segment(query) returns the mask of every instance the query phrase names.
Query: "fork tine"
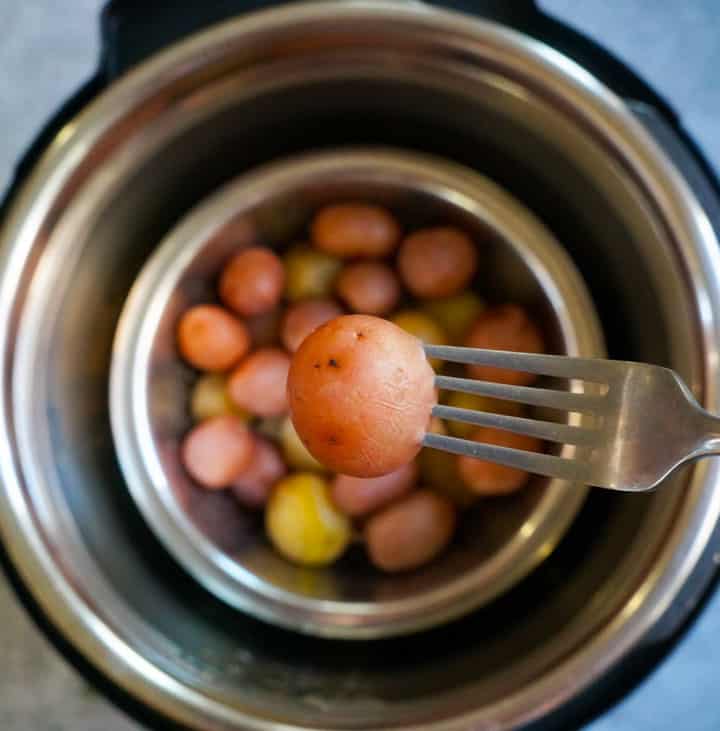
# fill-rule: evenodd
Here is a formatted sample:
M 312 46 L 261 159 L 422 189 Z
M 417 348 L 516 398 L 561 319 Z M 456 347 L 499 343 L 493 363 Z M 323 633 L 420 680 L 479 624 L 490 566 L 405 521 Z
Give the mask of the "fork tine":
M 599 383 L 607 383 L 611 376 L 612 361 L 551 355 L 528 354 L 506 351 L 426 344 L 424 348 L 427 358 L 434 358 L 457 363 L 505 368 L 541 375 L 569 379 L 579 379 Z
M 439 418 L 459 421 L 480 426 L 487 426 L 530 436 L 549 441 L 581 445 L 587 445 L 592 443 L 596 434 L 591 430 L 583 427 L 494 413 L 477 411 L 441 405 L 436 405 L 432 411 L 432 415 Z
M 522 450 L 477 442 L 433 433 L 427 433 L 422 441 L 424 446 L 441 450 L 459 455 L 472 457 L 493 462 L 545 476 L 577 482 L 588 482 L 589 472 L 587 463 L 579 460 L 572 460 L 546 454 L 529 452 Z
M 535 406 L 585 413 L 596 411 L 602 404 L 603 396 L 577 393 L 558 390 L 523 386 L 511 386 L 506 384 L 454 377 L 444 376 L 435 376 L 435 384 L 438 389 L 456 391 L 524 403 Z

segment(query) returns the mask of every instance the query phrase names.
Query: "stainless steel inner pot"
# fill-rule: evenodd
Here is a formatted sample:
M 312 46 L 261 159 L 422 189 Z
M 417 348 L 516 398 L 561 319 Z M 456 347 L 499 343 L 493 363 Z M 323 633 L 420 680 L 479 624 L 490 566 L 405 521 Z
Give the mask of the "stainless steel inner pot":
M 0 253 L 0 531 L 12 561 L 44 612 L 64 637 L 112 681 L 152 708 L 195 729 L 511 729 L 552 714 L 613 669 L 632 650 L 664 638 L 686 617 L 712 573 L 712 542 L 720 508 L 717 460 L 686 469 L 655 494 L 622 496 L 593 491 L 568 534 L 548 559 L 512 591 L 461 621 L 407 637 L 356 643 L 305 637 L 249 619 L 208 594 L 171 560 L 135 510 L 117 465 L 108 418 L 108 371 L 117 317 L 137 273 L 167 231 L 198 201 L 245 170 L 295 153 L 345 144 L 391 145 L 436 154 L 474 168 L 509 190 L 536 214 L 563 244 L 588 282 L 607 336 L 610 355 L 672 365 L 690 385 L 704 406 L 718 412 L 718 245 L 705 214 L 672 164 L 618 99 L 579 67 L 544 45 L 495 25 L 416 4 L 325 3 L 296 4 L 215 27 L 144 64 L 102 95 L 59 133 L 26 182 L 3 225 Z
M 131 492 L 144 517 L 171 554 L 205 587 L 237 608 L 286 627 L 308 633 L 352 639 L 387 636 L 433 626 L 489 602 L 515 583 L 552 552 L 586 497 L 586 486 L 535 477 L 524 491 L 504 499 L 482 501 L 465 514 L 451 549 L 427 567 L 407 574 L 387 575 L 371 569 L 358 546 L 331 568 L 293 567 L 267 543 L 260 517 L 239 507 L 230 495 L 201 489 L 186 475 L 179 457 L 179 443 L 191 425 L 187 400 L 195 375 L 179 358 L 175 346 L 176 322 L 188 306 L 215 300 L 214 287 L 219 271 L 231 255 L 249 244 L 286 246 L 305 237 L 310 214 L 324 204 L 346 200 L 367 200 L 388 206 L 407 227 L 441 222 L 457 224 L 474 236 L 483 262 L 477 285 L 482 296 L 525 304 L 542 328 L 551 351 L 591 357 L 604 354 L 598 321 L 585 286 L 561 246 L 528 211 L 483 176 L 434 157 L 382 149 L 347 149 L 316 153 L 276 163 L 241 177 L 192 210 L 163 240 L 136 280 L 119 322 L 111 370 L 111 416 L 118 457 Z M 561 451 L 564 457 L 583 460 L 582 449 L 565 444 Z

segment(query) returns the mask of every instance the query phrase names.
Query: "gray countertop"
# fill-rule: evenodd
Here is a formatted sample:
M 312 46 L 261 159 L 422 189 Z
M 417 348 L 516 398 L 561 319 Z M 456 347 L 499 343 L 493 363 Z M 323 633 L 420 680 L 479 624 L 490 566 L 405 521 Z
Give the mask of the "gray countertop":
M 549 0 L 539 0 L 544 8 L 599 40 L 642 75 L 682 113 L 683 121 L 716 169 L 720 171 L 720 19 L 719 0 Z M 0 0 L 0 130 L 0 194 L 10 180 L 14 163 L 52 112 L 91 74 L 98 53 L 97 16 L 102 0 Z M 11 731 L 131 731 L 139 727 L 101 698 L 56 654 L 26 616 L 0 574 L 0 730 Z M 711 602 L 671 656 L 619 705 L 589 726 L 585 731 L 718 731 L 720 727 L 720 674 L 713 658 L 720 650 L 720 591 Z

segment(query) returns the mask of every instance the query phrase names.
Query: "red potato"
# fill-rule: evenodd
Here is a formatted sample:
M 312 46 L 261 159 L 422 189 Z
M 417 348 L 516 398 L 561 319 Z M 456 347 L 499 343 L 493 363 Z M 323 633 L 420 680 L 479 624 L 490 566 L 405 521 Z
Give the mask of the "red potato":
M 530 353 L 544 353 L 545 347 L 542 335 L 538 327 L 532 322 L 524 309 L 518 305 L 507 304 L 488 309 L 479 316 L 472 328 L 465 343 L 467 347 Z M 530 385 L 538 378 L 533 374 L 488 366 L 472 365 L 467 368 L 469 376 L 481 380 L 494 381 L 514 385 Z
M 287 381 L 290 364 L 290 358 L 284 351 L 277 348 L 263 348 L 252 353 L 240 362 L 230 375 L 228 382 L 228 395 L 235 405 L 244 410 L 262 417 L 278 416 L 286 412 L 288 407 L 287 396 Z
M 254 348 L 260 348 L 272 346 L 278 344 L 280 339 L 280 332 L 283 315 L 283 309 L 280 305 L 270 310 L 261 314 L 249 317 L 244 320 L 250 334 L 252 344 Z
M 399 280 L 393 270 L 383 263 L 370 261 L 361 261 L 346 266 L 340 273 L 336 282 L 336 291 L 341 300 L 355 313 L 374 315 L 387 315 L 396 307 L 401 295 L 401 288 Z
M 516 491 L 525 486 L 529 479 L 530 474 L 522 470 L 471 457 L 462 456 L 458 458 L 458 469 L 463 482 L 474 492 L 479 495 L 505 495 Z M 472 433 L 470 438 L 477 442 L 534 452 L 542 452 L 542 441 L 532 437 L 488 427 L 480 427 Z
M 325 323 L 344 313 L 337 303 L 329 299 L 303 300 L 289 307 L 283 319 L 281 337 L 284 346 L 290 353 L 294 353 L 309 334 Z
M 262 247 L 255 247 L 245 249 L 233 257 L 225 267 L 221 275 L 219 286 L 220 298 L 229 308 L 244 316 L 258 315 L 273 309 L 281 299 L 285 283 L 285 273 L 281 259 L 270 249 Z
M 337 475 L 332 483 L 331 494 L 333 502 L 342 512 L 351 517 L 361 517 L 369 514 L 407 493 L 415 485 L 418 474 L 418 467 L 413 461 L 390 473 L 376 478 L 361 478 L 345 475 Z
M 177 337 L 178 347 L 183 358 L 191 365 L 201 370 L 216 372 L 225 371 L 237 363 L 250 349 L 250 337 L 246 326 L 223 308 L 215 305 L 199 305 L 191 308 L 182 315 L 178 326 Z
M 357 477 L 377 477 L 392 472 L 412 460 L 418 452 L 437 397 L 434 385 L 434 373 L 424 354 L 421 341 L 388 321 L 366 315 L 348 315 L 333 320 L 312 333 L 304 342 L 293 358 L 288 381 L 289 406 L 295 428 L 311 454 L 332 471 Z
M 452 227 L 438 227 L 418 230 L 403 241 L 398 256 L 398 269 L 402 279 L 410 291 L 418 297 L 431 299 L 450 296 L 458 293 L 467 286 L 477 270 L 477 250 L 469 236 L 460 230 Z
M 287 472 L 287 468 L 278 449 L 269 441 L 261 437 L 254 436 L 254 449 L 251 461 L 238 477 L 231 483 L 231 490 L 240 503 L 249 508 L 262 508 L 268 501 L 272 488 Z
M 250 464 L 253 456 L 254 444 L 253 436 L 241 419 L 233 416 L 220 416 L 206 421 L 196 426 L 186 436 L 181 447 L 181 459 L 190 476 L 201 485 L 209 489 L 222 489 L 228 487 Z
M 435 558 L 450 542 L 456 525 L 456 511 L 450 501 L 424 488 L 395 503 L 370 518 L 365 527 L 366 546 L 372 563 L 386 572 L 398 572 L 417 568 Z
M 397 247 L 401 233 L 400 226 L 390 212 L 379 206 L 355 201 L 341 204 L 327 206 L 319 211 L 314 218 L 311 225 L 311 233 L 314 246 L 327 253 L 343 257 L 351 257 L 362 256 L 375 257 L 388 255 Z

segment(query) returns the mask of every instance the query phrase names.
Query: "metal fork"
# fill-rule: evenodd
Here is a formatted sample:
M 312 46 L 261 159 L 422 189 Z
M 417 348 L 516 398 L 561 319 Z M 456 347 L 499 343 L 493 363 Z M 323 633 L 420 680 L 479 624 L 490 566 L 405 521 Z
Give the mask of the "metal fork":
M 424 446 L 494 462 L 539 474 L 617 490 L 639 492 L 652 489 L 674 470 L 692 460 L 720 453 L 720 419 L 700 407 L 685 384 L 674 371 L 663 367 L 631 362 L 520 353 L 434 345 L 425 345 L 426 356 L 455 363 L 492 366 L 570 380 L 570 390 L 542 387 L 513 386 L 499 383 L 439 375 L 435 379 L 438 389 L 464 392 L 591 416 L 574 423 L 561 423 L 436 405 L 432 414 L 440 418 L 506 430 L 552 442 L 576 445 L 577 449 L 571 458 L 498 446 L 432 433 L 425 434 Z

